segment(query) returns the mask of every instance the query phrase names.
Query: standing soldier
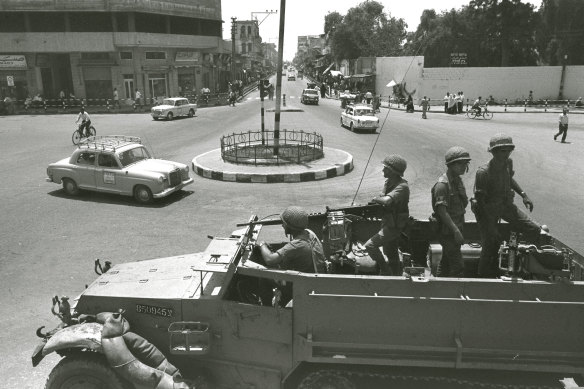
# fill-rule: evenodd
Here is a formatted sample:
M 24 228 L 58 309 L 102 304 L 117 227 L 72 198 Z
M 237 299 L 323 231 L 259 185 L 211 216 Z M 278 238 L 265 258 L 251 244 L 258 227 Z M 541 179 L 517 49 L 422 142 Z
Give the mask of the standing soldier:
M 465 188 L 460 176 L 466 173 L 471 159 L 469 154 L 463 147 L 455 146 L 449 149 L 444 157 L 447 167 L 447 172 L 440 176 L 437 182 L 433 187 L 431 191 L 434 216 L 439 222 L 439 241 L 442 247 L 442 258 L 438 267 L 437 277 L 462 277 L 464 273 L 464 264 L 461 252 L 461 246 L 464 242 L 463 231 L 465 209 L 468 204 L 468 200 Z
M 565 141 L 567 134 L 569 118 L 568 117 L 568 109 L 569 108 L 565 107 L 563 108 L 563 112 L 559 117 L 559 132 L 553 136 L 555 141 L 559 135 L 562 135 L 561 143 L 566 143 Z
M 384 166 L 383 173 L 386 179 L 382 194 L 371 201 L 371 203 L 383 206 L 382 229 L 366 242 L 365 247 L 370 257 L 376 262 L 380 275 L 390 275 L 397 276 L 401 275 L 401 271 L 398 247 L 400 234 L 406 226 L 409 216 L 409 210 L 408 206 L 410 193 L 407 181 L 402 178 L 407 166 L 406 162 L 401 156 L 394 154 L 386 157 L 382 162 Z M 388 258 L 389 264 L 386 262 L 383 254 Z M 383 246 L 383 253 L 378 248 Z
M 515 147 L 510 136 L 500 133 L 491 138 L 488 150 L 493 157 L 487 164 L 480 167 L 476 173 L 474 195 L 475 199 L 471 204 L 472 209 L 476 216 L 480 231 L 482 248 L 478 272 L 480 277 L 494 277 L 498 276 L 497 255 L 501 239 L 498 229 L 499 220 L 502 219 L 508 222 L 512 231 L 525 233 L 525 239 L 536 243 L 542 228 L 534 222 L 513 203 L 514 193 L 520 194 L 524 204 L 531 213 L 533 209 L 533 203 L 514 178 L 513 162 L 509 156 Z
M 429 104 L 429 102 L 425 95 L 422 100 L 420 105 L 422 108 L 422 117 L 423 119 L 427 119 L 427 117 L 426 115 Z

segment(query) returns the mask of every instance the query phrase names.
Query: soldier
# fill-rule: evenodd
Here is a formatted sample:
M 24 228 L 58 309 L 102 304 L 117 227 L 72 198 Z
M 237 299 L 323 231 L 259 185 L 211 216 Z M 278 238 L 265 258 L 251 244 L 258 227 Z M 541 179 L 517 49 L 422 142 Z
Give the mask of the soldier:
M 386 157 L 382 162 L 384 166 L 383 173 L 386 179 L 382 194 L 371 201 L 372 204 L 380 204 L 383 208 L 382 229 L 366 242 L 365 247 L 370 257 L 376 262 L 380 275 L 390 275 L 397 276 L 401 275 L 400 261 L 399 257 L 398 248 L 400 234 L 406 226 L 409 216 L 409 211 L 408 207 L 410 191 L 407 181 L 403 179 L 403 175 L 406 169 L 407 165 L 406 161 L 399 155 L 394 154 Z M 389 264 L 385 262 L 384 253 L 387 257 Z M 383 247 L 383 252 L 382 254 L 379 247 Z
M 307 228 L 308 224 L 308 213 L 300 207 L 290 206 L 284 210 L 280 216 L 285 234 L 290 235 L 293 239 L 274 253 L 262 240 L 258 245 L 262 257 L 268 267 L 279 267 L 285 270 L 293 270 L 308 273 L 326 273 L 326 266 L 323 246 L 314 232 Z M 274 295 L 272 291 L 275 287 L 282 293 L 277 299 L 277 304 L 284 306 L 292 299 L 292 291 L 290 283 L 282 285 L 271 280 L 260 281 L 259 290 L 262 305 L 271 306 Z
M 536 241 L 542 228 L 535 223 L 513 203 L 514 193 L 520 194 L 524 204 L 531 213 L 533 209 L 533 203 L 514 178 L 513 162 L 509 157 L 515 147 L 510 136 L 503 134 L 497 134 L 491 138 L 488 150 L 494 156 L 487 164 L 480 167 L 476 173 L 474 193 L 475 200 L 471 200 L 471 207 L 476 216 L 481 234 L 482 249 L 479 264 L 478 274 L 482 277 L 494 277 L 498 275 L 497 262 L 497 254 L 501 239 L 497 226 L 499 220 L 503 219 L 509 223 L 512 231 L 524 233 L 526 240 Z
M 463 231 L 465 209 L 468 204 L 468 200 L 465 188 L 460 176 L 468 172 L 468 166 L 471 160 L 469 153 L 463 147 L 455 146 L 449 149 L 444 157 L 447 167 L 447 172 L 441 176 L 431 190 L 434 216 L 439 221 L 439 241 L 442 247 L 442 258 L 438 267 L 437 277 L 462 277 L 464 273 L 464 264 L 461 252 L 461 246 L 464 242 Z

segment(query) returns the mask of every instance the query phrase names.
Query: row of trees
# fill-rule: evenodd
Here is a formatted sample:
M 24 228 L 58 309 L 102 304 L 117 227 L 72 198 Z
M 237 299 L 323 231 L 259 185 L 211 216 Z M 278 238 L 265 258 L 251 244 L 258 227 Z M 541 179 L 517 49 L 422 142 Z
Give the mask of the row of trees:
M 324 22 L 324 32 L 331 50 L 331 59 L 337 61 L 363 57 L 424 55 L 426 67 L 450 67 L 450 53 L 466 53 L 468 66 L 514 66 L 559 65 L 564 63 L 574 65 L 584 65 L 584 0 L 543 0 L 537 11 L 533 5 L 519 0 L 471 0 L 468 5 L 439 14 L 433 9 L 423 11 L 417 31 L 407 32 L 407 25 L 403 19 L 392 17 L 390 13 L 385 13 L 383 5 L 377 1 L 366 1 L 351 9 L 344 16 L 337 12 L 327 13 Z M 302 58 L 295 58 L 297 65 L 309 63 L 311 54 Z

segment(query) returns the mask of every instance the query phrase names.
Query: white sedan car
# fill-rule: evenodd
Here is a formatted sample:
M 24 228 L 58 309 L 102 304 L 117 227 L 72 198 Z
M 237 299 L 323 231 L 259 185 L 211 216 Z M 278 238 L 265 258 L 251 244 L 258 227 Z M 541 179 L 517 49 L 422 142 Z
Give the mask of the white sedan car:
M 165 118 L 168 120 L 173 120 L 174 117 L 185 116 L 192 117 L 196 114 L 197 105 L 189 102 L 188 98 L 177 97 L 173 98 L 167 98 L 163 100 L 161 105 L 158 105 L 151 108 L 151 114 L 154 120 L 158 120 L 160 118 Z
M 371 105 L 361 104 L 351 105 L 353 104 L 347 106 L 345 110 L 341 114 L 340 122 L 342 127 L 347 126 L 351 131 L 362 130 L 370 131 L 371 133 L 375 133 L 379 125 L 379 118 L 375 116 L 375 112 Z

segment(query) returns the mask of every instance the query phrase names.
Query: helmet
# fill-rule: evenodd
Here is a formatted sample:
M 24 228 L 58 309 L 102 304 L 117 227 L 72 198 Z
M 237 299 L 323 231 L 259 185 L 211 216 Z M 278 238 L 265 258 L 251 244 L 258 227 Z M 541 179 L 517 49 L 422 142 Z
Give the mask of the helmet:
M 488 151 L 490 152 L 495 149 L 497 148 L 504 147 L 511 147 L 513 150 L 516 146 L 514 145 L 511 137 L 502 133 L 499 133 L 492 137 L 490 140 Z
M 445 155 L 445 159 L 446 165 L 450 165 L 452 163 L 459 161 L 467 161 L 467 162 L 471 160 L 470 156 L 467 150 L 462 147 L 458 146 L 453 146 L 455 147 L 452 147 L 447 151 Z
M 393 154 L 384 158 L 382 162 L 385 167 L 387 167 L 398 175 L 403 176 L 407 166 L 407 163 L 404 158 L 397 154 Z
M 290 206 L 283 211 L 280 217 L 284 226 L 300 230 L 305 229 L 308 225 L 308 214 L 305 210 L 300 207 L 296 206 Z

